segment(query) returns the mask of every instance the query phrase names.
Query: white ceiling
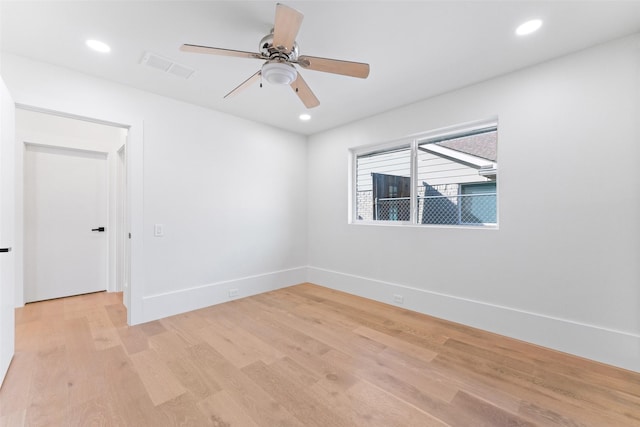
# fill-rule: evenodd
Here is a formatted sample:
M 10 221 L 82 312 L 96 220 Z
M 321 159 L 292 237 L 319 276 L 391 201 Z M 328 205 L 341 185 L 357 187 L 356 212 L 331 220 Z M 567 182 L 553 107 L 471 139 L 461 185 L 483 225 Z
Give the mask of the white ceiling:
M 194 54 L 178 51 L 181 44 L 187 43 L 257 52 L 259 40 L 271 30 L 276 1 L 68 1 L 1 1 L 1 22 L 0 42 L 3 51 L 11 52 L 152 92 L 303 134 L 311 134 L 538 63 L 602 42 L 640 31 L 640 1 L 285 1 L 286 5 L 299 9 L 305 17 L 297 39 L 301 54 L 370 63 L 371 73 L 366 80 L 305 70 L 301 73 L 322 103 L 311 111 L 312 120 L 300 122 L 297 116 L 306 109 L 288 86 L 255 85 L 226 101 L 223 96 L 260 68 L 260 60 Z M 147 50 L 196 69 L 195 73 L 188 81 L 139 64 Z M 515 36 L 514 29 L 520 23 L 532 17 L 544 19 L 544 25 L 538 33 L 525 38 Z M 113 50 L 108 55 L 88 50 L 83 41 L 94 37 L 109 44 Z

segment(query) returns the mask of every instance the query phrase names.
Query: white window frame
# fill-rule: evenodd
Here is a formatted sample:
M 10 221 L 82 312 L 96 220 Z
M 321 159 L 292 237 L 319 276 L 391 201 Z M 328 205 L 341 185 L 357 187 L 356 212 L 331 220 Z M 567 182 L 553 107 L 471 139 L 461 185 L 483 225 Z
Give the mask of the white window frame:
M 496 223 L 475 225 L 461 224 L 421 224 L 417 222 L 418 217 L 417 213 L 418 205 L 416 194 L 417 194 L 417 158 L 419 145 L 445 138 L 455 138 L 456 136 L 493 129 L 498 129 L 498 119 L 497 116 L 481 120 L 440 128 L 406 137 L 401 139 L 388 142 L 349 148 L 349 180 L 348 224 L 355 224 L 395 226 L 412 226 L 446 228 L 452 227 L 459 228 L 472 228 L 476 229 L 497 228 L 499 223 L 499 197 L 498 185 L 496 180 Z M 405 148 L 410 148 L 410 172 L 411 180 L 410 195 L 410 221 L 371 220 L 365 220 L 357 219 L 357 161 L 360 156 L 395 150 Z

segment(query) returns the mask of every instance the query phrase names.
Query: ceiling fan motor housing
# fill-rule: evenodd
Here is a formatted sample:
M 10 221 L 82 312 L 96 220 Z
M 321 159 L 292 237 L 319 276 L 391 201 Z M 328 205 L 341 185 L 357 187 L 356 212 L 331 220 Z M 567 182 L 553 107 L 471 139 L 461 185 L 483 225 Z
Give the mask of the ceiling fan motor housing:
M 273 47 L 273 32 L 262 38 L 259 45 L 259 50 L 262 55 L 269 58 L 271 60 L 275 60 L 287 62 L 296 61 L 298 57 L 298 53 L 299 51 L 297 42 L 294 41 L 291 51 L 285 47 Z

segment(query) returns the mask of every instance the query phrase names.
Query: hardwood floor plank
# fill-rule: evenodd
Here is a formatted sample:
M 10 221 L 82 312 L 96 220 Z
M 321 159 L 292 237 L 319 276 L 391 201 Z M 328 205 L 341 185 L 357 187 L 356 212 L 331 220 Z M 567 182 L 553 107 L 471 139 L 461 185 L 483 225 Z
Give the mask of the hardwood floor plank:
M 245 412 L 225 390 L 223 390 L 205 399 L 201 400 L 198 404 L 199 409 L 207 418 L 211 425 L 218 427 L 229 427 L 233 426 L 252 427 L 259 427 Z
M 66 357 L 66 349 L 63 345 L 37 354 L 34 371 L 31 380 L 25 424 L 30 425 L 46 424 L 53 425 L 66 415 L 61 413 L 68 404 L 68 367 Z
M 561 414 L 566 413 L 569 419 L 577 421 L 586 425 L 603 426 L 615 425 L 616 426 L 629 425 L 629 420 L 622 419 L 615 421 L 620 415 L 610 411 L 601 412 L 572 399 L 568 396 L 563 397 L 552 393 L 545 387 L 537 387 L 535 377 L 526 377 L 521 373 L 498 365 L 487 366 L 486 362 L 460 356 L 452 360 L 451 355 L 446 356 L 440 355 L 431 363 L 451 372 L 459 372 L 488 386 L 490 390 L 494 389 L 504 391 L 519 398 L 525 405 L 538 405 Z M 632 413 L 640 413 L 637 411 L 633 409 Z
M 15 324 L 18 325 L 35 321 L 41 320 L 42 314 L 43 304 L 31 304 L 27 303 L 21 308 L 15 310 Z
M 246 299 L 233 306 L 226 307 L 225 309 L 234 309 L 240 311 L 243 315 L 242 325 L 254 334 L 269 342 L 277 342 L 282 345 L 277 348 L 287 355 L 291 349 L 309 354 L 321 355 L 329 350 L 330 346 L 307 335 L 290 326 L 290 319 L 279 319 L 271 313 L 265 310 L 261 310 L 261 306 L 249 299 Z
M 106 425 L 121 426 L 170 426 L 169 421 L 164 413 L 156 408 L 147 396 L 143 396 L 136 399 L 129 400 L 120 398 L 117 394 L 110 393 L 110 403 L 114 416 L 114 421 Z
M 26 409 L 24 408 L 19 411 L 10 413 L 6 413 L 0 412 L 0 427 L 17 427 L 25 425 Z
M 322 377 L 327 378 L 336 389 L 343 391 L 350 386 L 356 381 L 355 377 L 346 371 L 328 362 L 320 356 L 331 348 L 322 343 L 318 342 L 309 337 L 299 333 L 289 334 L 286 329 L 284 331 L 266 327 L 259 321 L 252 317 L 256 313 L 249 307 L 238 305 L 235 310 L 241 311 L 248 308 L 248 312 L 244 312 L 245 314 L 239 321 L 244 328 L 275 346 L 283 353 L 300 364 L 315 372 Z M 284 325 L 279 325 L 279 327 L 284 327 Z
M 96 349 L 93 335 L 90 329 L 90 320 L 86 318 L 77 318 L 65 321 L 65 337 L 66 361 L 68 368 L 66 381 L 68 389 L 68 405 L 74 407 L 92 400 L 99 402 L 108 383 L 106 372 L 109 361 L 109 352 Z M 111 346 L 110 348 L 118 348 L 118 346 Z
M 22 351 L 15 354 L 11 363 L 11 368 L 9 369 L 2 385 L 2 390 L 10 390 L 12 392 L 2 393 L 3 398 L 0 399 L 0 417 L 6 417 L 8 420 L 12 414 L 17 414 L 15 418 L 23 419 L 25 410 L 28 404 L 33 372 L 33 368 L 36 364 L 36 352 L 26 352 Z
M 433 383 L 421 384 L 420 379 L 410 379 L 409 383 L 406 378 L 400 379 L 394 372 L 387 369 L 381 369 L 371 364 L 363 366 L 360 360 L 355 360 L 351 357 L 332 349 L 322 357 L 343 369 L 348 369 L 354 372 L 357 378 L 366 381 L 429 414 L 448 423 L 453 422 L 457 425 L 471 425 L 472 419 L 463 414 L 452 410 L 448 402 L 454 397 L 457 390 L 453 389 L 441 391 Z
M 151 400 L 156 406 L 179 396 L 187 392 L 161 358 L 154 350 L 150 349 L 129 355 L 139 376 L 143 383 Z
M 511 393 L 519 396 L 525 402 L 538 402 L 552 409 L 563 407 L 565 411 L 571 411 L 573 417 L 581 422 L 592 423 L 596 425 L 626 425 L 630 422 L 629 415 L 623 415 L 610 409 L 605 409 L 603 405 L 610 405 L 615 408 L 615 401 L 604 400 L 594 406 L 582 396 L 583 392 L 579 390 L 568 390 L 563 379 L 559 382 L 551 383 L 539 377 L 537 373 L 530 374 L 483 359 L 478 359 L 471 356 L 461 356 L 453 360 L 439 354 L 433 363 L 438 365 L 447 359 L 446 366 L 460 370 L 471 376 L 477 375 L 485 381 L 492 384 L 492 387 L 503 390 L 507 390 Z M 631 414 L 639 414 L 636 410 Z
M 306 387 L 296 387 L 294 380 L 283 374 L 278 370 L 266 365 L 261 360 L 242 369 L 255 383 L 278 401 L 282 402 L 283 406 L 303 423 L 307 426 L 329 427 L 346 426 L 350 425 L 347 419 L 341 417 L 335 413 L 327 406 L 317 399 L 317 397 L 307 391 Z
M 235 326 L 227 328 L 214 321 L 210 321 L 209 325 L 198 330 L 197 333 L 202 339 L 222 354 L 238 368 L 241 368 L 260 360 L 266 363 L 270 363 L 284 356 L 283 354 L 272 347 L 261 341 L 254 336 Z
M 309 301 L 305 304 L 301 304 L 295 307 L 291 313 L 300 318 L 320 326 L 322 325 L 326 325 L 338 331 L 351 331 L 361 325 L 347 317 L 335 312 L 331 316 L 327 316 L 326 308 L 320 303 L 312 301 Z
M 358 304 L 352 295 L 345 294 L 345 301 L 340 301 L 337 291 L 328 290 L 328 299 L 320 299 L 323 307 L 331 317 L 336 316 L 346 318 L 360 326 L 364 326 L 382 333 L 401 339 L 405 341 L 436 352 L 440 351 L 442 345 L 448 338 L 441 334 L 417 333 L 414 325 L 405 322 L 401 313 L 395 313 L 395 316 L 387 317 L 394 312 L 389 310 L 389 306 L 384 306 L 380 303 L 372 301 L 370 306 L 368 301 L 365 309 L 362 303 Z M 310 287 L 305 285 L 302 295 L 308 295 L 310 290 L 315 293 L 321 292 L 322 288 L 314 286 Z M 429 329 L 422 327 L 421 331 Z
M 335 350 L 331 350 L 324 359 L 338 360 L 353 366 L 350 371 L 355 373 L 356 376 L 370 380 L 375 378 L 378 383 L 387 381 L 396 382 L 403 385 L 408 388 L 414 388 L 423 394 L 442 401 L 449 402 L 454 397 L 458 390 L 458 388 L 448 383 L 445 378 L 425 370 L 417 369 L 408 364 L 404 363 L 396 358 L 385 357 L 385 354 L 378 354 L 373 357 L 369 355 L 346 358 L 336 353 Z
M 15 351 L 18 352 L 34 352 L 38 351 L 42 344 L 41 341 L 41 331 L 44 326 L 42 320 L 32 320 L 32 321 L 16 324 L 15 331 L 16 335 L 26 337 L 21 340 L 16 340 Z
M 157 320 L 157 321 L 148 322 L 140 325 L 140 328 L 144 334 L 148 337 L 152 337 L 153 336 L 168 331 L 164 326 L 161 321 Z
M 89 326 L 93 340 L 94 347 L 98 350 L 101 350 L 121 345 L 123 345 L 117 332 L 114 328 L 108 313 L 104 310 L 93 310 L 87 317 Z
M 446 426 L 447 424 L 383 391 L 383 390 L 364 381 L 360 381 L 346 391 L 346 395 L 349 399 L 349 405 L 345 410 L 353 410 L 354 406 L 362 406 L 359 412 L 364 419 L 358 425 L 367 424 L 386 426 L 396 425 L 409 426 L 430 426 L 439 427 Z
M 471 414 L 475 421 L 475 425 L 479 427 L 481 426 L 492 427 L 512 426 L 533 427 L 535 424 L 479 398 L 464 391 L 459 391 L 451 402 L 453 410 L 455 410 Z
M 115 328 L 120 328 L 128 326 L 126 322 L 127 316 L 126 309 L 122 303 L 116 303 L 112 304 L 108 304 L 104 307 L 112 323 Z
M 523 402 L 518 411 L 519 414 L 535 422 L 539 425 L 550 426 L 577 427 L 586 427 L 588 424 L 583 423 L 576 419 L 568 417 L 557 412 L 547 407 L 542 407 L 532 403 L 527 402 Z M 591 422 L 596 422 L 592 418 Z
M 59 298 L 40 302 L 27 304 L 26 306 L 32 306 L 36 305 L 40 306 L 42 318 L 64 318 L 65 312 L 65 299 Z
M 167 331 L 153 335 L 147 339 L 148 347 L 155 350 L 158 355 L 165 360 L 172 360 L 178 358 L 189 357 L 189 347 L 192 345 L 184 339 L 181 335 L 171 330 L 167 330 Z
M 167 328 L 172 330 L 191 345 L 196 345 L 202 341 L 196 332 L 200 329 L 206 327 L 208 323 L 204 316 L 204 310 L 197 310 L 199 311 L 190 312 L 177 315 L 162 319 L 160 322 Z
M 373 354 L 378 353 L 386 348 L 385 344 L 373 340 L 361 334 L 356 333 L 350 329 L 338 329 L 335 323 L 326 318 L 321 322 L 301 316 L 297 316 L 291 318 L 287 325 L 315 340 L 335 348 L 338 348 L 351 354 Z M 269 314 L 269 318 L 276 320 L 283 315 L 288 315 L 271 306 L 262 307 L 262 311 Z
M 206 342 L 192 347 L 192 359 L 196 365 L 219 384 L 237 402 L 257 424 L 267 426 L 300 426 L 305 425 L 294 417 L 278 402 L 268 393 L 261 388 L 244 373 L 236 368 Z
M 132 355 L 133 354 L 144 351 L 149 349 L 147 336 L 139 325 L 135 326 L 125 326 L 117 328 L 117 332 L 122 343 L 128 354 Z
M 136 400 L 142 397 L 148 397 L 145 387 L 140 378 L 135 366 L 127 354 L 123 347 L 115 347 L 103 350 L 97 353 L 103 359 L 104 371 L 103 376 L 105 380 L 108 392 L 112 392 L 116 396 L 116 400 L 121 400 L 126 402 Z
M 166 425 L 175 426 L 192 426 L 196 427 L 208 425 L 209 420 L 198 408 L 196 399 L 188 393 L 185 393 L 175 398 L 165 402 L 158 406 L 158 408 L 165 416 L 167 421 Z
M 112 409 L 108 402 L 103 397 L 99 397 L 87 401 L 81 404 L 69 408 L 67 417 L 69 425 L 76 426 L 103 426 L 112 425 L 115 417 Z
M 285 377 L 294 382 L 296 386 L 305 389 L 310 387 L 318 382 L 323 378 L 330 382 L 331 380 L 326 378 L 298 363 L 294 360 L 288 357 L 284 357 L 271 364 L 267 365 L 271 371 Z
M 222 390 L 222 387 L 212 378 L 206 374 L 194 364 L 190 357 L 184 357 L 176 359 L 170 360 L 166 362 L 168 367 L 179 382 L 193 395 L 200 399 L 206 398 Z
M 382 333 L 363 326 L 355 329 L 353 332 L 357 334 L 378 342 L 388 347 L 392 348 L 401 354 L 405 355 L 409 355 L 417 359 L 422 360 L 431 361 L 437 356 L 436 352 L 416 345 L 397 338 L 393 336 Z

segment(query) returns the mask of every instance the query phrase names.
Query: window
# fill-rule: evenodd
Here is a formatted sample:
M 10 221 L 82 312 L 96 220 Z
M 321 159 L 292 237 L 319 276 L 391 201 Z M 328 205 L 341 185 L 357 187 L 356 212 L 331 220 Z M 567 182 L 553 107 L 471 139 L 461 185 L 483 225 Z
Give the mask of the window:
M 411 150 L 408 145 L 379 152 L 372 152 L 357 156 L 356 163 L 357 176 L 356 183 L 356 219 L 363 220 L 409 221 L 411 212 L 410 194 L 411 184 L 410 172 L 411 166 Z
M 365 148 L 352 150 L 354 161 L 354 178 L 353 221 L 358 222 L 372 222 L 381 221 L 411 224 L 469 225 L 476 226 L 497 225 L 497 121 L 490 121 L 436 131 L 421 135 L 399 144 L 391 144 L 370 149 Z

